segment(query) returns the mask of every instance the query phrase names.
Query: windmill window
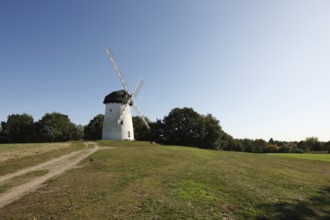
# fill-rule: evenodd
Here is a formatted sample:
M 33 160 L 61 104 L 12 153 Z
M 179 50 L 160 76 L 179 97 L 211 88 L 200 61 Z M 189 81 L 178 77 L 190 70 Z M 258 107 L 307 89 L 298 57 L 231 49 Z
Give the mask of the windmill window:
M 110 112 L 112 112 L 112 109 L 110 109 Z
M 130 138 L 130 131 L 128 131 L 128 138 Z
M 121 121 L 120 124 L 123 125 L 123 121 Z

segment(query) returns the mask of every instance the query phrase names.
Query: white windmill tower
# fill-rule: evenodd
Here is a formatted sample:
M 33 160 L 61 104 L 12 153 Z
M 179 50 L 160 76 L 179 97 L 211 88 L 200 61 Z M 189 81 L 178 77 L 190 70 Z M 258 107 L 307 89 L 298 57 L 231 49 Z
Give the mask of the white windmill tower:
M 148 129 L 150 129 L 146 121 L 138 107 L 132 97 L 136 98 L 143 84 L 142 80 L 139 81 L 130 95 L 127 84 L 123 76 L 109 49 L 105 49 L 110 60 L 113 65 L 116 72 L 124 89 L 123 90 L 115 91 L 111 93 L 105 97 L 103 102 L 106 106 L 102 133 L 102 140 L 134 140 L 134 132 L 133 127 L 132 116 L 130 106 L 133 106 L 137 113 Z

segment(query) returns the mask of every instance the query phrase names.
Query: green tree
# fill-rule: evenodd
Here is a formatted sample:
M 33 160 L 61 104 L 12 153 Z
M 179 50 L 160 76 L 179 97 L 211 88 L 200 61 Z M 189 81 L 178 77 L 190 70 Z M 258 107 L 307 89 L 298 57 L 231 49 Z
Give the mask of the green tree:
M 279 152 L 279 146 L 278 148 L 276 144 L 268 143 L 266 147 L 263 151 L 264 152 L 271 153 L 275 153 Z
M 297 148 L 297 144 L 293 142 L 289 142 L 285 143 L 281 146 L 279 148 L 279 152 L 282 153 L 287 153 L 294 152 L 296 149 Z
M 83 126 L 81 125 L 76 125 L 73 123 L 71 123 L 70 126 L 70 140 L 78 140 L 82 139 L 84 135 L 83 130 Z
M 221 143 L 221 149 L 228 151 L 243 151 L 243 144 L 238 140 L 234 139 L 231 135 L 227 134 L 225 134 L 222 136 Z
M 2 121 L 0 124 L 0 143 L 7 143 L 9 142 L 8 137 L 8 133 L 6 127 L 6 122 Z
M 132 118 L 134 129 L 134 136 L 135 140 L 144 141 L 150 141 L 152 140 L 150 130 L 148 129 L 140 118 L 141 117 L 136 116 L 132 117 Z M 147 122 L 149 125 L 149 127 L 151 123 L 149 119 L 147 118 L 145 118 Z
M 163 120 L 157 120 L 156 123 L 151 126 L 152 130 L 152 136 L 157 138 L 156 141 L 168 144 L 191 146 L 194 146 L 202 148 L 211 148 L 216 149 L 220 147 L 220 139 L 223 133 L 219 121 L 210 114 L 205 116 L 201 115 L 196 112 L 191 108 L 185 108 L 175 108 L 171 110 L 167 117 L 166 115 Z
M 258 153 L 265 152 L 267 147 L 267 142 L 265 140 L 261 139 L 255 139 L 254 143 L 255 149 L 254 153 L 255 152 Z
M 329 154 L 330 152 L 330 142 L 329 140 L 326 144 L 325 142 L 324 149 L 328 151 Z
M 157 143 L 161 143 L 165 144 L 169 143 L 169 140 L 167 140 L 167 136 L 165 136 L 165 126 L 162 121 L 163 120 L 157 119 L 156 122 L 152 122 L 149 124 L 150 128 L 150 130 L 151 140 L 157 142 Z
M 322 146 L 317 137 L 307 137 L 305 140 L 306 143 L 308 147 L 311 151 L 320 151 L 322 150 Z
M 69 119 L 67 115 L 64 115 L 60 113 L 55 112 L 53 113 L 47 113 L 40 119 L 36 125 L 36 126 L 39 131 L 39 135 L 37 138 L 39 141 L 54 142 L 68 141 L 71 137 L 71 133 L 73 125 L 72 124 Z
M 1 123 L 2 131 L 2 138 L 6 140 L 6 142 L 15 143 L 24 143 L 31 142 L 33 141 L 34 129 L 34 120 L 32 116 L 25 113 L 23 114 L 13 114 L 8 116 L 7 122 L 3 122 Z
M 309 152 L 310 150 L 310 146 L 304 141 L 300 141 L 297 145 L 297 149 L 294 150 L 297 151 L 302 150 L 304 152 Z
M 176 108 L 170 111 L 169 116 L 165 116 L 163 120 L 164 128 L 164 134 L 167 138 L 168 144 L 181 145 L 193 146 L 197 146 L 197 141 L 196 141 L 199 137 L 200 133 L 200 129 L 198 120 L 200 115 L 191 108 Z
M 223 131 L 219 121 L 215 117 L 210 114 L 208 114 L 205 116 L 201 115 L 201 137 L 199 145 L 200 147 L 204 148 L 219 149 L 221 146 L 221 139 L 225 134 L 225 132 Z
M 103 126 L 104 116 L 103 114 L 99 114 L 95 116 L 84 129 L 84 138 L 88 140 L 98 140 L 102 139 L 102 130 Z
M 246 139 L 241 139 L 239 140 L 242 146 L 244 152 L 254 152 L 254 140 L 245 138 Z

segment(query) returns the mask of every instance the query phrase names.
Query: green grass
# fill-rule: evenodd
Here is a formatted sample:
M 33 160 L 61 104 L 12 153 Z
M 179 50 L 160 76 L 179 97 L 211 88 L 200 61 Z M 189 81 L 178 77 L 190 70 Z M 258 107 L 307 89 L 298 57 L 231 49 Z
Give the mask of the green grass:
M 142 142 L 129 142 L 99 141 L 99 145 L 117 147 L 102 150 L 92 155 L 94 161 L 87 166 L 72 170 L 65 174 L 48 182 L 44 188 L 21 199 L 5 207 L 0 210 L 0 219 L 150 219 L 328 219 L 330 215 L 330 171 L 328 162 L 309 160 L 299 160 L 282 157 L 275 157 L 259 154 L 205 150 L 187 147 L 163 146 Z M 86 160 L 80 164 L 86 164 Z
M 5 182 L 5 183 L 0 184 L 0 194 L 7 191 L 8 190 L 14 187 L 22 184 L 36 177 L 39 177 L 44 175 L 48 173 L 48 170 L 35 170 L 37 171 L 32 171 L 20 176 L 14 178 L 10 180 Z
M 153 144 L 149 142 L 143 141 L 127 141 L 107 140 L 99 140 L 95 142 L 100 146 L 105 147 L 113 146 L 116 147 L 140 147 L 153 146 Z
M 317 153 L 309 154 L 302 154 L 284 153 L 275 153 L 273 154 L 266 154 L 269 155 L 274 156 L 278 156 L 290 158 L 294 158 L 303 159 L 312 160 L 325 161 L 330 162 L 330 154 L 315 154 Z

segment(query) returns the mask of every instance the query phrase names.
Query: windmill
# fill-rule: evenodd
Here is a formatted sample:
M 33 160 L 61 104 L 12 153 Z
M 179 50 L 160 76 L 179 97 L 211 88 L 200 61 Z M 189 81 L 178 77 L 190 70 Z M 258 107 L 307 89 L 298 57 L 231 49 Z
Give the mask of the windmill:
M 144 117 L 133 99 L 137 97 L 143 85 L 143 81 L 139 80 L 136 85 L 132 92 L 130 93 L 126 82 L 123 75 L 120 70 L 110 50 L 106 48 L 106 52 L 110 60 L 113 65 L 123 87 L 123 90 L 115 91 L 111 93 L 105 97 L 103 102 L 106 106 L 102 133 L 102 140 L 134 140 L 134 135 L 132 117 L 130 108 L 132 105 L 139 117 L 143 122 L 148 129 L 150 129 Z

